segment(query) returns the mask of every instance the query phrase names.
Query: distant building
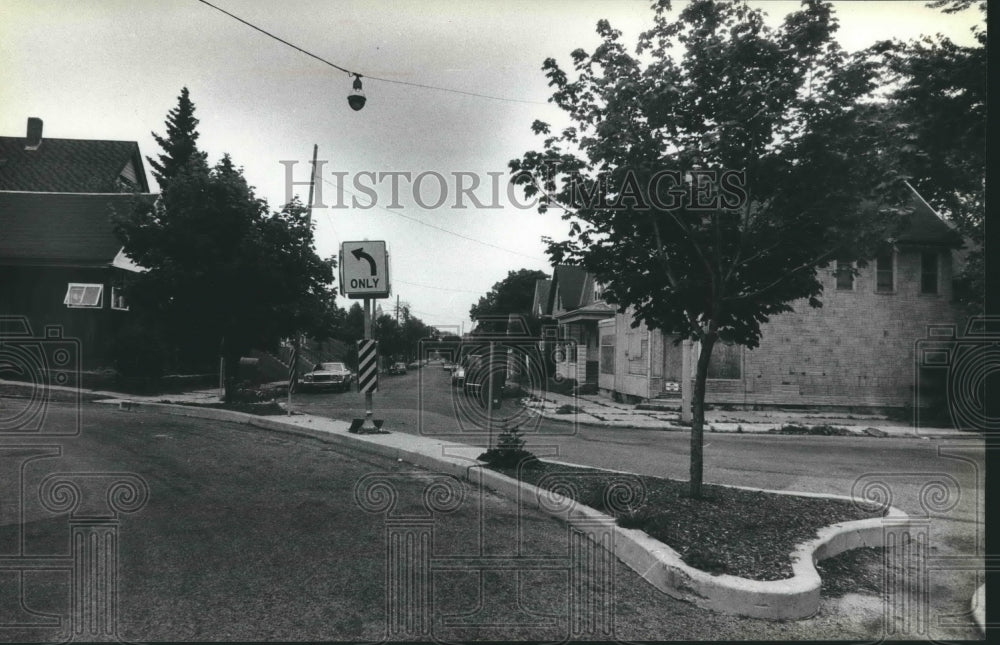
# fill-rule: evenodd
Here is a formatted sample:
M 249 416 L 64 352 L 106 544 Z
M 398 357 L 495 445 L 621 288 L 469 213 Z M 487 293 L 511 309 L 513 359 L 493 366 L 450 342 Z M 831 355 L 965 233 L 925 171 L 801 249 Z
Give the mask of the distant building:
M 587 386 L 596 391 L 598 380 L 600 355 L 599 350 L 598 322 L 614 316 L 614 308 L 603 302 L 599 286 L 594 283 L 593 276 L 581 268 L 572 266 L 555 266 L 551 282 L 547 287 L 547 302 L 543 315 L 549 316 L 560 327 L 558 337 L 565 340 L 554 355 L 556 374 L 560 377 L 574 380 L 579 385 Z M 547 286 L 536 284 L 536 295 Z
M 42 335 L 46 326 L 61 325 L 64 336 L 80 339 L 82 368 L 87 369 L 110 367 L 112 342 L 129 308 L 122 291 L 129 274 L 142 270 L 123 254 L 122 246 L 113 232 L 110 217 L 113 210 L 126 212 L 139 192 L 142 198 L 151 199 L 137 142 L 93 140 L 43 139 L 41 119 L 29 118 L 26 137 L 0 137 L 0 316 L 26 318 L 35 337 Z
M 836 261 L 819 273 L 824 288 L 821 308 L 813 309 L 805 299 L 792 303 L 794 311 L 776 316 L 762 326 L 763 336 L 759 347 L 751 351 L 739 345 L 715 344 L 709 368 L 706 402 L 736 405 L 902 407 L 914 401 L 915 374 L 914 349 L 916 341 L 926 338 L 928 325 L 955 323 L 960 316 L 951 299 L 958 235 L 914 190 L 913 211 L 888 251 L 868 262 L 855 278 L 839 270 Z M 557 267 L 550 300 L 552 315 L 586 354 L 586 368 L 580 356 L 567 355 L 562 374 L 581 383 L 592 383 L 597 360 L 597 383 L 602 393 L 619 393 L 641 399 L 680 398 L 684 344 L 675 344 L 677 336 L 650 330 L 644 325 L 633 328 L 632 310 L 621 314 L 601 301 L 600 289 L 589 274 L 577 267 Z M 692 380 L 700 344 L 691 343 L 691 373 Z

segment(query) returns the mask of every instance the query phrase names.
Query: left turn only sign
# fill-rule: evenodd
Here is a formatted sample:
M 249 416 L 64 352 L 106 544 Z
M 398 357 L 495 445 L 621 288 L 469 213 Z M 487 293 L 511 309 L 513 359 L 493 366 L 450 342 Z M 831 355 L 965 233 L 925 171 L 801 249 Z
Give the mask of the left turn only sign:
M 339 260 L 341 293 L 350 298 L 387 298 L 390 293 L 388 258 L 385 241 L 362 241 L 358 242 L 345 242 L 341 243 Z

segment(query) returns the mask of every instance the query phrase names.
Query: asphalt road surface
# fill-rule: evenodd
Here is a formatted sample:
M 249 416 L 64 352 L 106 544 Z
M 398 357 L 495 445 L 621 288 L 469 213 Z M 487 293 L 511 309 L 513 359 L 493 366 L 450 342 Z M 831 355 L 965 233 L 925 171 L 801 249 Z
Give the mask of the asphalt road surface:
M 20 555 L 44 557 L 69 553 L 70 524 L 100 512 L 112 498 L 101 494 L 99 473 L 129 473 L 148 488 L 148 498 L 135 512 L 118 514 L 117 637 L 125 641 L 248 640 L 381 640 L 390 628 L 387 586 L 392 569 L 386 548 L 390 527 L 425 526 L 427 473 L 408 465 L 338 448 L 315 439 L 278 434 L 235 424 L 119 410 L 99 404 L 83 404 L 81 435 L 70 439 L 0 442 L 0 567 Z M 641 640 L 710 639 L 876 639 L 884 632 L 882 600 L 873 594 L 824 597 L 819 614 L 810 620 L 784 623 L 720 615 L 668 598 L 619 563 L 610 578 L 588 583 L 611 604 L 612 632 L 575 634 L 576 638 Z M 572 602 L 565 570 L 548 571 L 434 572 L 430 594 L 420 605 L 429 609 L 430 621 L 426 632 L 404 638 L 459 640 L 559 640 L 571 636 L 567 608 Z M 558 521 L 509 500 L 462 485 L 459 505 L 431 517 L 434 556 L 512 555 L 516 553 L 558 557 L 567 554 L 568 532 Z M 57 641 L 69 637 L 70 578 L 65 570 L 33 570 L 20 577 L 9 569 L 0 571 L 0 641 Z M 797 486 L 806 476 L 783 474 L 783 470 L 809 470 L 805 465 L 780 461 L 795 453 L 824 452 L 837 465 L 830 478 L 880 464 L 873 457 L 850 469 L 851 454 L 864 455 L 864 447 L 851 442 L 810 444 L 794 438 L 733 437 L 744 442 L 714 453 L 709 479 L 726 463 L 727 475 L 754 486 L 788 476 Z M 684 455 L 666 459 L 646 454 L 654 443 L 662 454 L 683 446 L 669 433 L 580 429 L 578 434 L 553 440 L 570 460 L 600 452 L 634 470 L 674 467 Z M 934 578 L 934 607 L 938 614 L 961 613 L 976 584 L 974 574 L 947 570 Z M 385 512 L 367 512 L 356 496 L 356 485 L 373 477 L 391 480 L 398 498 L 389 524 Z M 356 393 L 299 395 L 297 404 L 349 416 Z M 80 501 L 49 491 L 49 506 L 42 505 L 40 489 L 53 473 L 65 473 L 81 485 Z M 379 402 L 387 403 L 396 388 L 401 402 L 414 400 L 418 374 L 384 379 Z M 378 408 L 395 430 L 418 430 L 414 408 Z M 62 428 L 73 425 L 78 412 L 71 404 L 50 404 L 45 427 Z M 911 459 L 911 470 L 936 463 L 925 446 L 915 443 L 888 453 Z M 975 539 L 955 530 L 951 546 L 942 542 L 933 524 L 940 551 L 955 554 L 974 547 Z M 440 373 L 434 396 L 435 415 L 446 417 L 452 391 Z M 974 629 L 934 630 L 939 638 L 976 638 Z M 959 481 L 971 486 L 977 477 L 955 468 Z M 55 627 L 26 627 L 43 620 L 57 620 Z M 386 500 L 376 488 L 367 505 Z M 752 464 L 772 464 L 758 474 Z M 729 452 L 744 455 L 729 464 Z M 964 519 L 949 525 L 975 526 Z

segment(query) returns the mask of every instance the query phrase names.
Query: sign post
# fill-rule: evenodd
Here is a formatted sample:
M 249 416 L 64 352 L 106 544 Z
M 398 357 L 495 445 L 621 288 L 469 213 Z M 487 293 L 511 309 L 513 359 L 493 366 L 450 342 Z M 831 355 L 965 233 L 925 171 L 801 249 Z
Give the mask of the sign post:
M 348 298 L 363 299 L 364 323 L 364 339 L 358 342 L 358 389 L 365 394 L 365 419 L 355 419 L 351 427 L 352 432 L 374 433 L 381 430 L 381 422 L 373 419 L 373 394 L 378 389 L 378 344 L 373 338 L 373 318 L 375 307 L 374 299 L 389 297 L 390 290 L 387 249 L 385 241 L 344 242 L 341 246 L 339 263 L 341 291 Z

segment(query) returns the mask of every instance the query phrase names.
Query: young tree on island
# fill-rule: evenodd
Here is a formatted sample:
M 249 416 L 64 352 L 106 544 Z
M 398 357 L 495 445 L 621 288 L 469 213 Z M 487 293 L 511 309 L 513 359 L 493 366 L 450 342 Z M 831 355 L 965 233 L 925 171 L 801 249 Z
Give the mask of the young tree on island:
M 629 53 L 607 20 L 597 23 L 601 42 L 591 54 L 579 48 L 572 53 L 574 79 L 551 58 L 542 67 L 554 91 L 552 99 L 572 123 L 554 132 L 550 125 L 536 120 L 532 130 L 546 136 L 543 147 L 509 163 L 528 196 L 538 197 L 540 212 L 559 207 L 570 226 L 567 241 L 547 240 L 552 261 L 583 266 L 605 286 L 604 299 L 634 312 L 635 322 L 698 342 L 690 454 L 690 495 L 701 498 L 706 380 L 713 348 L 719 340 L 756 348 L 761 337 L 761 324 L 801 299 L 818 308 L 822 289 L 816 270 L 834 259 L 861 260 L 873 257 L 898 222 L 907 189 L 881 151 L 885 143 L 878 123 L 862 118 L 859 108 L 872 91 L 876 69 L 862 57 L 846 55 L 832 38 L 838 26 L 829 5 L 808 1 L 775 29 L 765 25 L 762 13 L 743 2 L 691 1 L 674 15 L 669 0 L 656 2 L 653 28 L 641 35 L 635 57 Z

